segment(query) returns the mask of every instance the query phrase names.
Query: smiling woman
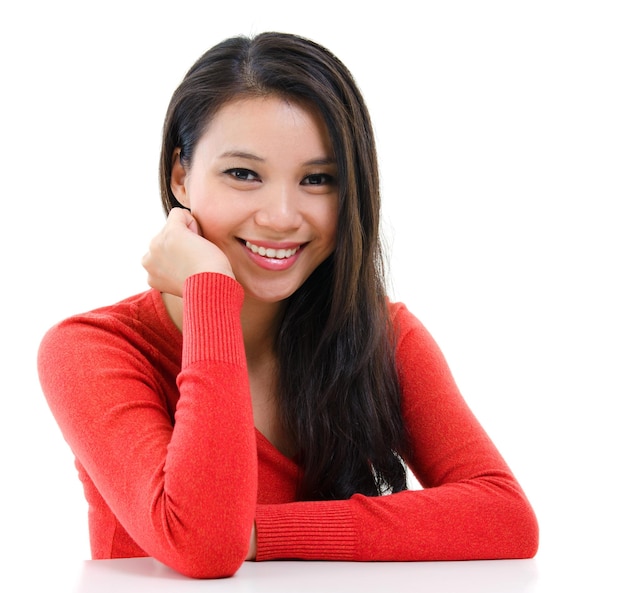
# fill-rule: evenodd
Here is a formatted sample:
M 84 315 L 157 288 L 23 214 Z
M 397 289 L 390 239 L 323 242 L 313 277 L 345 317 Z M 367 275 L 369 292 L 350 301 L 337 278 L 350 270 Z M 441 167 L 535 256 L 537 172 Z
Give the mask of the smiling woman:
M 334 55 L 314 42 L 288 34 L 268 33 L 252 38 L 230 38 L 210 50 L 193 65 L 173 95 L 165 120 L 160 166 L 162 203 L 168 216 L 163 230 L 154 238 L 143 261 L 151 289 L 114 305 L 68 319 L 48 331 L 39 351 L 40 380 L 51 408 L 73 452 L 88 501 L 92 553 L 95 558 L 153 556 L 186 575 L 206 578 L 232 575 L 245 559 L 444 560 L 529 557 L 536 553 L 538 537 L 535 515 L 518 482 L 462 398 L 440 350 L 424 327 L 402 304 L 390 302 L 385 293 L 379 235 L 380 197 L 374 136 L 365 103 L 350 73 Z M 424 488 L 407 490 L 407 466 Z

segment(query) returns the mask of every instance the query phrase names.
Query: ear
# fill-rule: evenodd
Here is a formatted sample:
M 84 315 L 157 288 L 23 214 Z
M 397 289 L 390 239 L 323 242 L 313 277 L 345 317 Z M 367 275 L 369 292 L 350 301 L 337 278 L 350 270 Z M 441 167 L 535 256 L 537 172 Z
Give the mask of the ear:
M 189 201 L 185 183 L 187 174 L 187 172 L 181 161 L 180 156 L 181 151 L 178 147 L 174 152 L 172 158 L 172 169 L 170 181 L 170 188 L 176 199 L 182 206 L 189 208 Z

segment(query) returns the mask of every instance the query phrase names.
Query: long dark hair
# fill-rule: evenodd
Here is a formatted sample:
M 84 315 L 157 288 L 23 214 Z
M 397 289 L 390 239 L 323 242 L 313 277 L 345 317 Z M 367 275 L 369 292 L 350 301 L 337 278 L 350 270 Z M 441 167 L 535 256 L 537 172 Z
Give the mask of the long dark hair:
M 174 150 L 180 148 L 183 164 L 189 164 L 198 141 L 216 111 L 228 101 L 247 96 L 277 96 L 309 106 L 319 111 L 328 129 L 338 169 L 339 208 L 336 250 L 287 301 L 275 344 L 278 361 L 278 403 L 284 429 L 295 447 L 297 460 L 302 470 L 299 495 L 304 499 L 345 499 L 356 493 L 375 495 L 406 489 L 406 471 L 401 458 L 407 450 L 394 355 L 395 346 L 387 305 L 379 233 L 380 200 L 378 170 L 374 137 L 369 115 L 362 97 L 349 71 L 335 56 L 315 42 L 290 34 L 264 33 L 252 38 L 238 37 L 228 39 L 209 50 L 192 66 L 171 99 L 164 126 L 160 168 L 161 195 L 165 212 L 178 205 L 170 187 Z

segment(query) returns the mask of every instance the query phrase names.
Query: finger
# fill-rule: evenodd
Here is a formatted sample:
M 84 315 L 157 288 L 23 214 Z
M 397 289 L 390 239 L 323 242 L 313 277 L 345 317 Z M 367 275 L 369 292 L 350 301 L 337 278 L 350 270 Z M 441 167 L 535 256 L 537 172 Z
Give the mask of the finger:
M 171 219 L 171 224 L 183 224 L 190 230 L 196 234 L 201 235 L 200 229 L 198 223 L 189 210 L 181 208 L 173 208 L 168 216 L 168 223 Z
M 192 216 L 190 214 L 190 219 L 188 223 L 188 228 L 193 232 L 198 235 L 202 236 L 201 230 L 200 229 L 199 224 L 196 219 Z
M 171 209 L 168 215 L 167 222 L 170 223 L 182 223 L 186 225 L 186 214 L 188 214 L 188 211 L 182 208 L 175 207 Z

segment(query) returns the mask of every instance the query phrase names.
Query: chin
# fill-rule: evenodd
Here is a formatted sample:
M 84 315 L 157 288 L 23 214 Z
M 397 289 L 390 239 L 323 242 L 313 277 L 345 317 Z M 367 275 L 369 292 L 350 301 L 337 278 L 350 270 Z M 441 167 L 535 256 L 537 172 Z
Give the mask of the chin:
M 296 290 L 286 293 L 274 293 L 270 294 L 266 293 L 261 293 L 245 291 L 245 294 L 248 299 L 256 301 L 260 303 L 269 304 L 267 305 L 281 303 L 291 297 Z
M 265 288 L 261 287 L 249 287 L 244 284 L 243 286 L 246 297 L 261 303 L 270 304 L 276 304 L 284 301 L 293 295 L 300 286 L 278 287 L 269 287 Z

